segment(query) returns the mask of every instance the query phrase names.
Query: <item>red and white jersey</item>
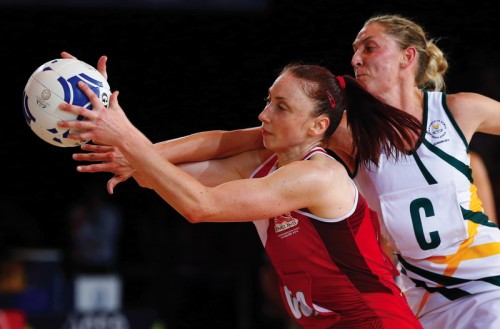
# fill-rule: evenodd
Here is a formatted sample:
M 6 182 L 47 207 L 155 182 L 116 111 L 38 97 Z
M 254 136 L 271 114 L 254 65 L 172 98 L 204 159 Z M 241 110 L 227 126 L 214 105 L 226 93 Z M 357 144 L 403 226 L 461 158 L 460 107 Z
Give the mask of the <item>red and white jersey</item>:
M 254 222 L 266 251 L 278 275 L 282 298 L 290 315 L 304 328 L 421 328 L 402 295 L 394 282 L 394 276 L 398 274 L 391 262 L 383 253 L 378 240 L 379 226 L 377 217 L 368 207 L 364 198 L 357 193 L 352 210 L 341 218 L 321 218 L 309 213 L 307 209 L 295 210 L 277 217 Z M 277 157 L 273 155 L 253 173 L 251 177 L 264 177 L 276 169 Z M 319 152 L 329 157 L 322 148 L 313 148 L 303 160 Z

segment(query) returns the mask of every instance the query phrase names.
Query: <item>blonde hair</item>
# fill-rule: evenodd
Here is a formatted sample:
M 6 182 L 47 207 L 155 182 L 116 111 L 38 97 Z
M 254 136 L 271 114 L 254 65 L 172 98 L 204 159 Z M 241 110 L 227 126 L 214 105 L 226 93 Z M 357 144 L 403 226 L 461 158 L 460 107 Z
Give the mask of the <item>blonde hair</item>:
M 399 46 L 404 49 L 410 46 L 415 47 L 418 53 L 418 63 L 415 75 L 415 82 L 418 87 L 430 90 L 438 91 L 445 90 L 445 83 L 444 76 L 448 68 L 448 62 L 443 52 L 436 44 L 433 39 L 427 39 L 426 33 L 421 26 L 408 19 L 398 15 L 378 15 L 372 17 L 365 22 L 364 26 L 376 23 L 382 25 L 385 29 L 385 33 L 395 39 Z

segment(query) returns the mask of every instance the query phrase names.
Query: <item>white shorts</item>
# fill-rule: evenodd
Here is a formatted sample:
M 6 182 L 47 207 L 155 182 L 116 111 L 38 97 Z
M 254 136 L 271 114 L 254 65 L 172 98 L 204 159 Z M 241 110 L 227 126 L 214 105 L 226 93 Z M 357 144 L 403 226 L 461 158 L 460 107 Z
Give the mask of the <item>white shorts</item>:
M 432 294 L 432 300 L 431 304 L 440 306 L 433 309 L 427 308 L 426 312 L 417 317 L 425 329 L 446 329 L 450 328 L 457 329 L 500 329 L 500 289 L 491 291 L 479 293 L 463 297 L 453 301 L 448 300 L 443 296 L 437 293 Z

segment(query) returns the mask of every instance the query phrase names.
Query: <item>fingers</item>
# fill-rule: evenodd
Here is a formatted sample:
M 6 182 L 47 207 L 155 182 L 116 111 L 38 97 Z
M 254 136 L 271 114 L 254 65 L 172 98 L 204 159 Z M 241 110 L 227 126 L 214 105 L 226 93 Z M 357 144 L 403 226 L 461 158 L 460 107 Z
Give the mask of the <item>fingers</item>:
M 102 162 L 104 161 L 109 162 L 113 160 L 113 156 L 110 154 L 106 153 L 100 154 L 102 153 L 77 153 L 72 156 L 73 160 L 79 161 L 96 162 Z
M 114 172 L 118 169 L 117 165 L 116 165 L 109 163 L 100 163 L 98 164 L 80 165 L 76 168 L 78 172 L 87 173 L 110 172 Z
M 82 144 L 80 148 L 85 151 L 95 152 L 100 153 L 110 152 L 115 150 L 116 148 L 113 146 L 106 145 L 88 144 Z
M 61 55 L 61 58 L 78 59 L 76 57 L 68 53 L 69 52 L 62 51 L 60 55 Z
M 106 67 L 107 60 L 107 56 L 104 55 L 100 57 L 97 63 L 97 69 L 103 76 L 106 80 L 108 79 L 107 70 L 107 65 Z M 76 59 L 78 58 L 65 51 L 62 51 L 60 54 L 61 58 Z
M 82 116 L 90 120 L 92 120 L 96 118 L 98 114 L 96 110 L 98 110 L 104 106 L 96 94 L 91 90 L 89 86 L 82 81 L 78 81 L 78 86 L 89 99 L 91 102 L 94 111 L 83 108 L 83 107 L 65 103 L 59 105 L 59 109 L 63 111 L 71 112 L 80 116 Z M 90 123 L 86 122 L 82 120 L 83 121 L 60 121 L 59 125 L 62 127 L 79 128 L 89 128 Z M 113 101 L 116 102 L 117 96 L 115 94 L 114 98 L 112 94 Z
M 119 91 L 115 91 L 111 94 L 110 99 L 109 108 L 113 108 L 113 106 L 118 105 L 118 99 Z
M 68 128 L 76 130 L 85 130 L 93 128 L 94 124 L 90 121 L 86 120 L 62 120 L 57 123 L 61 127 Z M 60 109 L 68 112 L 72 112 L 81 116 L 89 118 L 92 116 L 86 113 L 92 111 L 84 109 L 83 108 L 83 112 L 79 107 L 70 105 L 68 106 L 60 107 Z
M 114 154 L 110 152 L 104 152 L 100 153 L 100 152 L 91 151 L 90 153 L 77 153 L 73 154 L 72 159 L 78 161 L 99 162 L 103 161 L 110 162 L 114 160 Z
M 114 193 L 114 189 L 117 185 L 125 180 L 119 176 L 117 176 L 115 175 L 114 177 L 110 179 L 107 183 L 107 189 L 109 194 L 113 194 Z
M 68 134 L 68 138 L 70 139 L 84 141 L 88 141 L 93 139 L 93 134 L 89 132 L 85 131 L 81 132 L 69 132 Z
M 98 108 L 103 107 L 103 105 L 99 98 L 90 88 L 87 84 L 82 81 L 78 81 L 77 85 L 88 98 L 91 102 L 93 108 Z
M 78 81 L 78 86 L 89 99 L 91 101 L 93 109 L 98 109 L 102 107 L 103 107 L 103 105 L 100 99 L 88 85 L 82 81 Z
M 106 80 L 108 79 L 107 72 L 107 65 L 106 67 L 107 60 L 107 56 L 101 56 L 98 61 L 97 65 L 97 69 L 103 76 Z
M 111 183 L 111 182 L 113 179 L 114 178 L 110 179 L 107 183 L 107 190 L 110 195 L 112 195 L 114 192 L 114 186 L 116 185 Z
M 71 139 L 83 141 L 93 140 L 93 134 L 89 130 L 93 128 L 94 126 L 92 122 L 83 120 L 79 121 L 78 119 L 74 121 L 59 121 L 58 126 L 69 129 L 69 133 L 67 137 Z M 86 110 L 85 111 L 91 112 L 93 111 Z

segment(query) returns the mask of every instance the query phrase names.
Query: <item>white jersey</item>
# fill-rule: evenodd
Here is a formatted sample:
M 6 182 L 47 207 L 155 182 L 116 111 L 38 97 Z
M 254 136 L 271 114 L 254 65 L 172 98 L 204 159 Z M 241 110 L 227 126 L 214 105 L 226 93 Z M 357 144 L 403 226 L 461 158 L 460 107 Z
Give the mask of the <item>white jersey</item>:
M 358 170 L 355 180 L 372 209 L 378 212 L 384 234 L 394 247 L 401 266 L 403 290 L 414 312 L 421 318 L 435 314 L 454 303 L 463 305 L 467 309 L 475 309 L 464 305 L 462 297 L 474 294 L 492 294 L 500 301 L 500 231 L 485 215 L 473 184 L 468 153 L 468 142 L 459 128 L 446 105 L 446 94 L 439 92 L 424 92 L 424 109 L 422 138 L 415 153 L 395 160 L 382 154 L 378 167 L 372 164 L 369 170 L 362 165 Z M 460 325 L 451 327 L 449 317 L 446 328 L 460 328 Z M 470 324 L 462 324 L 467 328 L 473 328 Z

